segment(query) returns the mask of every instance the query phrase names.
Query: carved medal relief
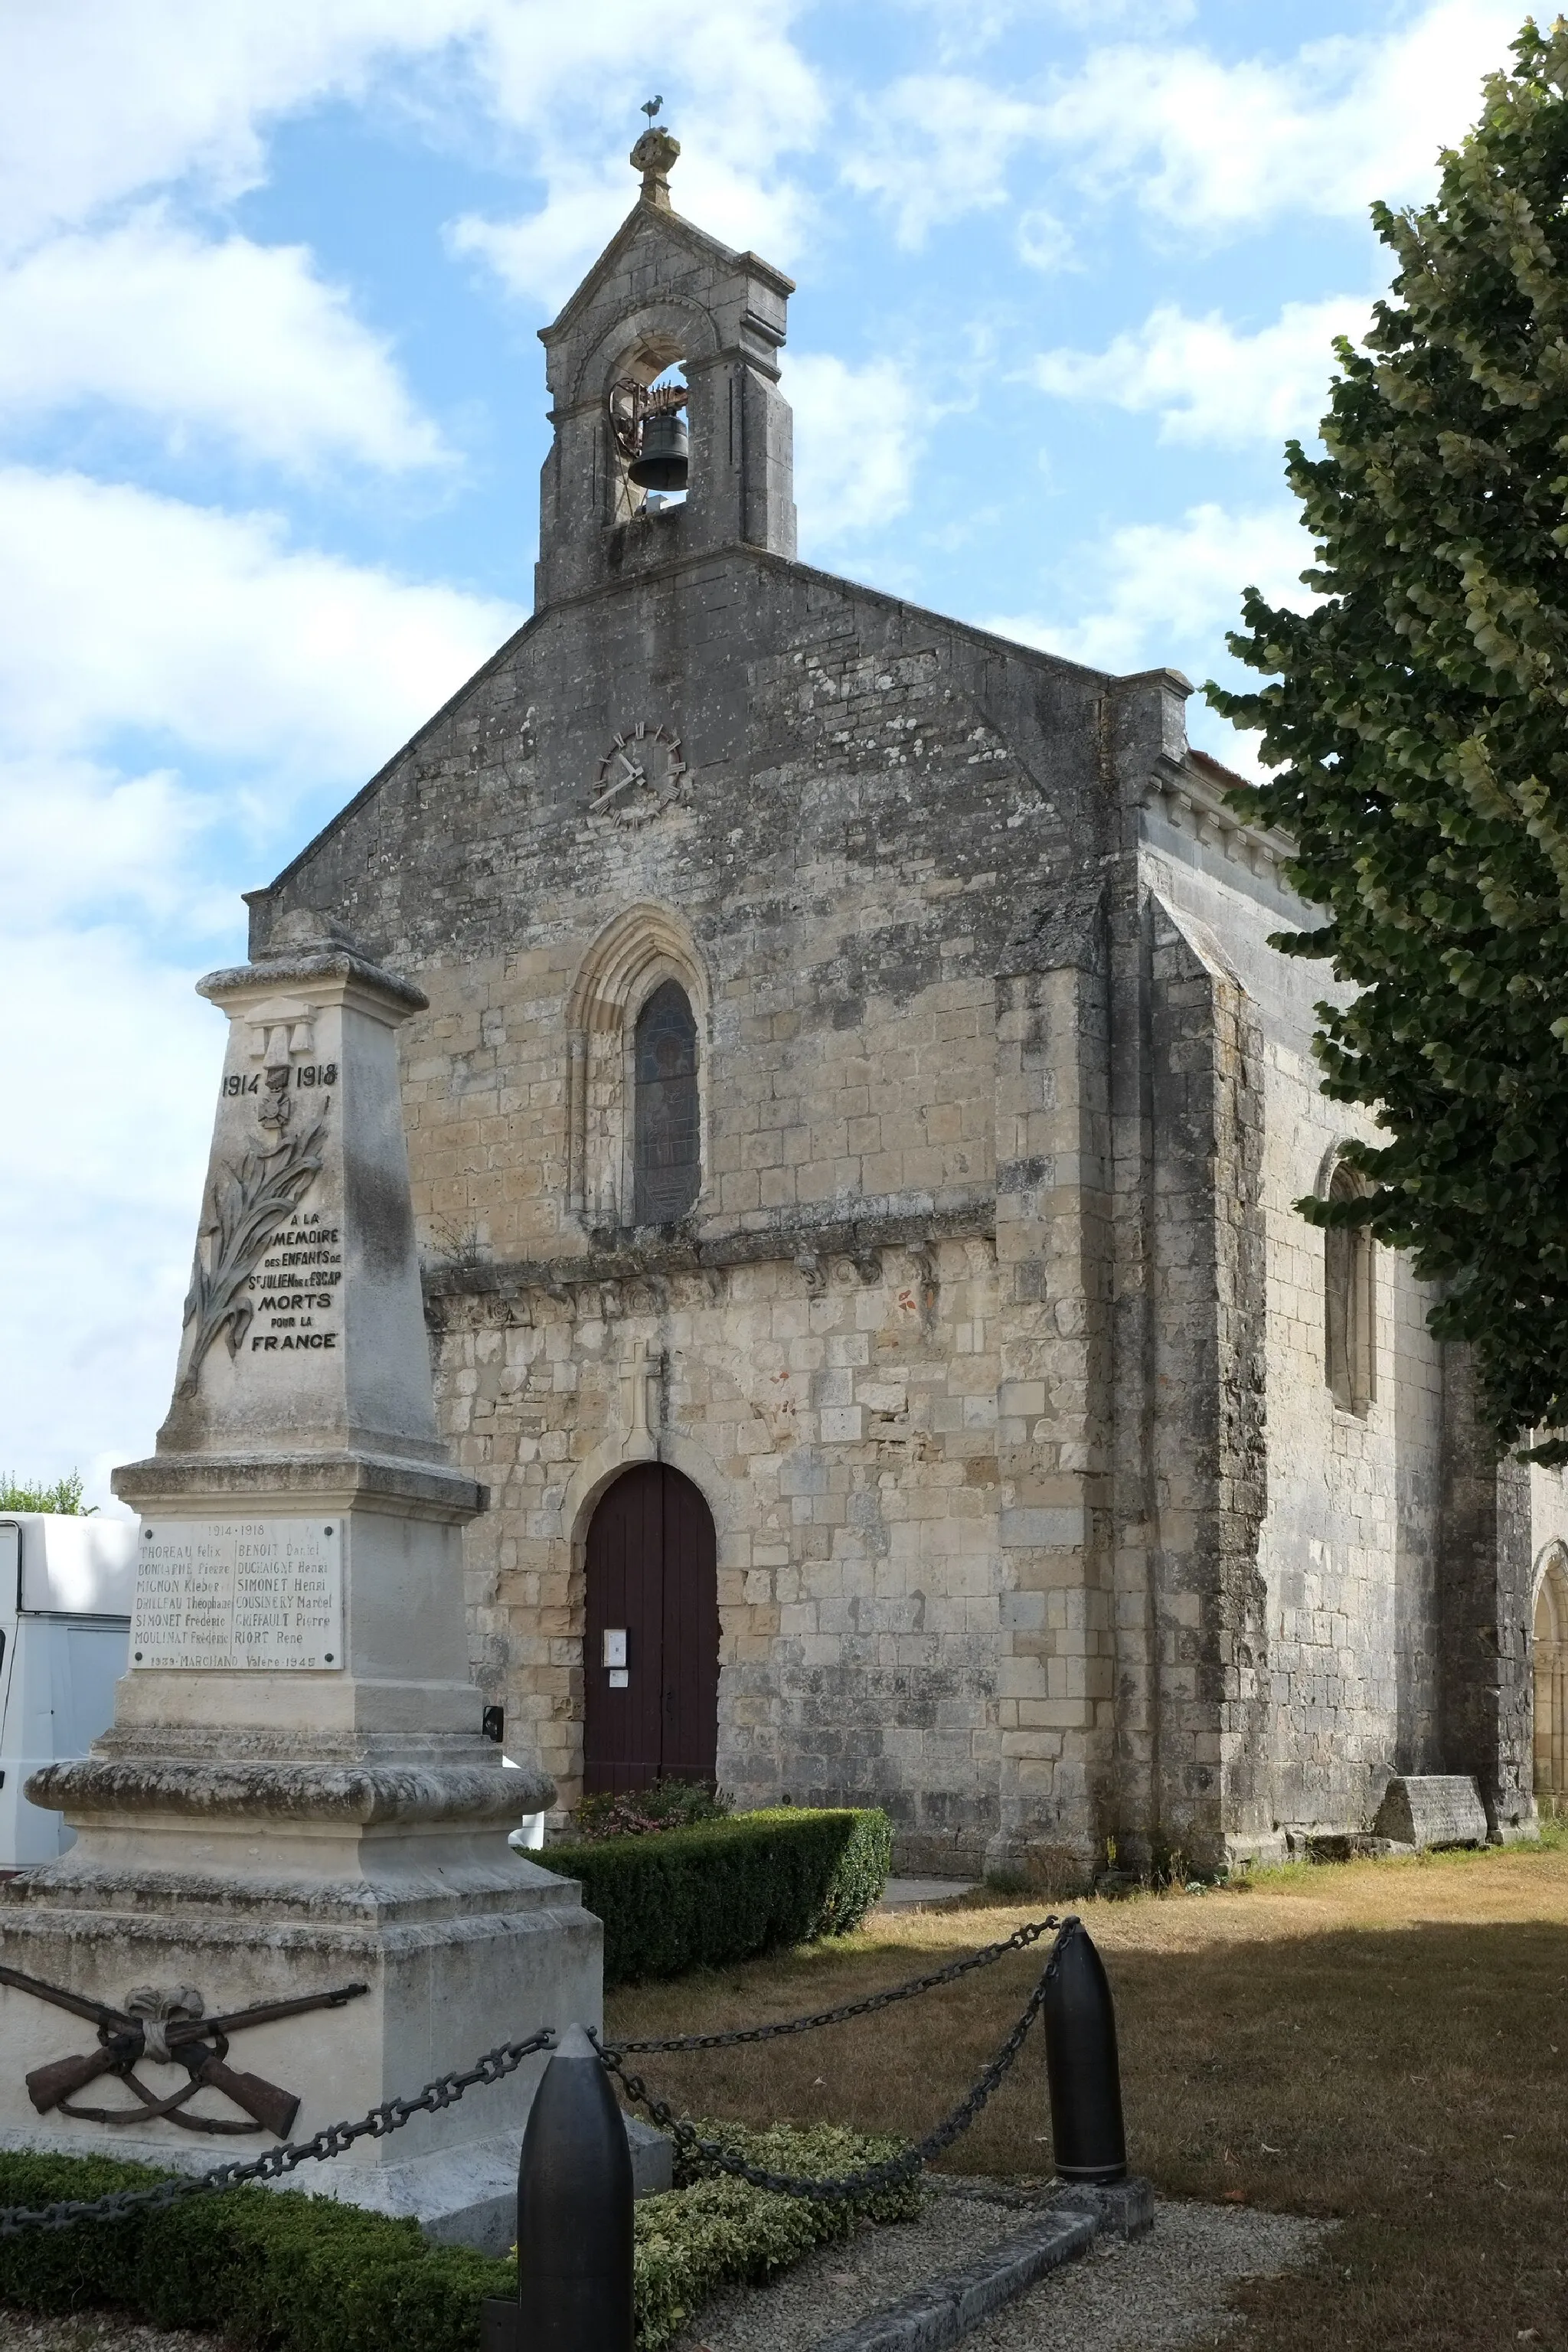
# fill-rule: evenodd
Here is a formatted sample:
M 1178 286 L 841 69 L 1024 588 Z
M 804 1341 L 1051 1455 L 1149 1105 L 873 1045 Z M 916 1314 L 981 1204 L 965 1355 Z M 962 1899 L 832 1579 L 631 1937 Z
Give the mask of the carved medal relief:
M 339 1068 L 334 1054 L 317 1040 L 318 1010 L 305 1002 L 282 999 L 252 1008 L 236 1023 L 220 1097 L 220 1135 L 184 1311 L 187 1342 L 179 1391 L 195 1392 L 205 1359 L 220 1336 L 236 1367 L 336 1351 L 341 1344 L 342 1232 L 340 1219 L 321 1196 Z
M 617 734 L 598 765 L 589 801 L 589 816 L 622 826 L 637 828 L 689 797 L 689 781 L 679 739 L 668 726 L 639 720 L 629 734 Z

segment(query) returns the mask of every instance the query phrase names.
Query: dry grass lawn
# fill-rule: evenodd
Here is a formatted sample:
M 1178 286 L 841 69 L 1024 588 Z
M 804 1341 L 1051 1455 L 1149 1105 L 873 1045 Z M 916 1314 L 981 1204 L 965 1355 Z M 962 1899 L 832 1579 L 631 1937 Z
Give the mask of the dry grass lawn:
M 1343 2219 L 1312 2271 L 1247 2288 L 1234 2352 L 1449 2352 L 1529 2343 L 1568 2349 L 1568 1854 L 1560 1847 L 1297 1869 L 1264 1875 L 1253 1889 L 1077 1905 L 1105 1958 L 1116 1998 L 1131 2158 L 1164 2192 Z M 759 2047 L 640 2062 L 651 2086 L 685 2109 L 755 2122 L 831 2118 L 920 2136 L 957 2099 L 1021 2009 L 1047 1946 L 868 2020 Z M 889 1983 L 1005 1935 L 1042 1906 L 975 1904 L 963 1910 L 882 1916 L 855 1937 L 670 1985 L 622 1990 L 607 2002 L 610 2037 L 686 2032 L 794 2014 Z M 1050 2169 L 1043 2045 L 1037 2032 L 1005 2087 L 948 2160 L 956 2170 L 1029 2177 Z

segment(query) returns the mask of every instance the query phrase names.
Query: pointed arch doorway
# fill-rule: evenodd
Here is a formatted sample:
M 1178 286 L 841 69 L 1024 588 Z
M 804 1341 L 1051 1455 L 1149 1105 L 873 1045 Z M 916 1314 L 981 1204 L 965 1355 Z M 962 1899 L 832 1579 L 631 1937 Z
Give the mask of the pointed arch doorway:
M 605 1491 L 594 1514 L 587 1536 L 584 1667 L 584 1788 L 586 1793 L 633 1791 L 661 1777 L 713 1781 L 716 1770 L 719 1627 L 714 1524 L 706 1502 L 693 1482 L 663 1464 L 650 1463 L 627 1470 Z

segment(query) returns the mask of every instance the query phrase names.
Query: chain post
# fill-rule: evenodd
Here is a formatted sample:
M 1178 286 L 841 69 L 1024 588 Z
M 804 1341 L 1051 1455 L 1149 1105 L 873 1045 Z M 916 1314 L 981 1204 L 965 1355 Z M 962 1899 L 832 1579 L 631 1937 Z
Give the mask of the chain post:
M 1065 1921 L 1045 1972 L 1043 2009 L 1056 2172 L 1062 2179 L 1088 2185 L 1108 2185 L 1125 2179 L 1128 2171 L 1113 2003 L 1105 1969 L 1091 1937 L 1075 1916 Z
M 624 2121 L 596 2047 L 582 2026 L 564 2031 L 543 2074 L 530 2111 L 520 2163 L 518 2200 L 519 2340 L 531 2352 L 632 2352 L 634 2331 L 633 2268 L 633 2173 Z

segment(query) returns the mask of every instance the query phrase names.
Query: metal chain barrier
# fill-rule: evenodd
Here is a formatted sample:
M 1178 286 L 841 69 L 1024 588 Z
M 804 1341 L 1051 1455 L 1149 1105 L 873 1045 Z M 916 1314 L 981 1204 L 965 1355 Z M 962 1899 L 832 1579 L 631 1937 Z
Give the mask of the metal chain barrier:
M 137 2210 L 163 2208 L 188 2196 L 219 2191 L 254 2181 L 285 2178 L 303 2163 L 333 2158 L 363 2137 L 383 2137 L 408 2123 L 418 2113 L 437 2113 L 460 2100 L 469 2089 L 502 2080 L 535 2053 L 554 2047 L 554 2031 L 546 2028 L 518 2042 L 501 2045 L 480 2057 L 471 2068 L 438 2077 L 412 2098 L 390 2098 L 354 2122 L 342 2122 L 324 2127 L 310 2139 L 273 2148 L 250 2160 L 220 2165 L 201 2175 L 167 2179 L 145 2189 L 115 2191 L 95 2200 L 65 2200 L 44 2209 L 0 2208 L 0 2237 L 11 2237 L 29 2229 L 62 2230 L 88 2221 L 115 2221 Z
M 789 2021 L 697 2035 L 625 2041 L 615 2045 L 618 2055 L 700 2051 L 761 2042 L 851 2020 L 878 2011 L 959 1979 L 978 1969 L 985 1968 L 1013 1952 L 1027 1948 L 1047 1933 L 1061 1928 L 1063 1920 L 1053 1914 L 1042 1921 L 1026 1924 L 1008 1937 L 937 1970 L 858 2000 Z
M 967 2129 L 1011 2068 L 1043 2002 L 1049 1963 L 1006 2041 L 956 2108 L 921 2142 L 883 2164 L 825 2182 L 768 2172 L 732 2155 L 719 2143 L 706 2141 L 620 2063 L 625 2055 L 704 2050 L 759 2042 L 847 2021 L 946 1984 L 1036 1943 L 1047 1933 L 1069 1924 L 1052 1915 L 938 1970 L 835 2008 L 786 2021 L 700 2035 L 631 2041 L 612 2049 L 593 2036 L 602 2063 L 688 2157 L 775 2192 L 830 2201 L 856 2200 L 908 2179 Z M 0 2208 L 0 2239 L 33 2229 L 58 2231 L 87 2221 L 115 2221 L 139 2210 L 162 2209 L 187 2197 L 287 2177 L 304 2163 L 334 2158 L 363 2137 L 384 2137 L 422 2113 L 435 2113 L 454 2104 L 472 2088 L 502 2081 L 529 2057 L 554 2046 L 554 2030 L 544 2029 L 521 2042 L 498 2046 L 466 2071 L 450 2073 L 427 2084 L 415 2097 L 386 2100 L 356 2121 L 327 2126 L 310 2139 L 270 2149 L 255 2158 L 216 2166 L 204 2174 L 169 2179 L 144 2189 L 115 2191 L 93 2200 L 64 2200 L 42 2209 Z
M 676 2117 L 668 2104 L 650 2093 L 640 2076 L 627 2074 L 620 2062 L 623 2055 L 644 2043 L 611 2049 L 595 2041 L 602 2062 L 633 2103 L 644 2107 L 658 2126 L 670 2134 L 683 2155 L 766 2190 L 827 2202 L 855 2201 L 905 2180 L 942 2152 L 971 2126 L 1014 2064 L 1044 2001 L 1055 1956 L 1055 1948 L 1020 2016 L 994 2058 L 982 2071 L 961 2103 L 920 2142 L 882 2164 L 834 2179 L 817 2179 L 770 2172 L 735 2156 L 719 2142 L 701 2140 L 691 2123 Z M 957 1968 L 838 2011 L 829 2011 L 773 2030 L 786 2032 L 858 2013 L 964 1972 Z M 657 2047 L 710 2047 L 725 2037 L 693 2037 L 688 2042 L 650 2045 Z M 1016 1937 L 966 1964 L 978 1965 L 1009 1948 L 1021 1948 Z M 1031 1943 L 1047 1930 L 1041 1923 L 1026 1938 Z M 763 2038 L 770 2029 L 760 2029 L 754 2033 L 728 2039 Z M 1061 1928 L 1073 1922 L 1048 1922 Z

